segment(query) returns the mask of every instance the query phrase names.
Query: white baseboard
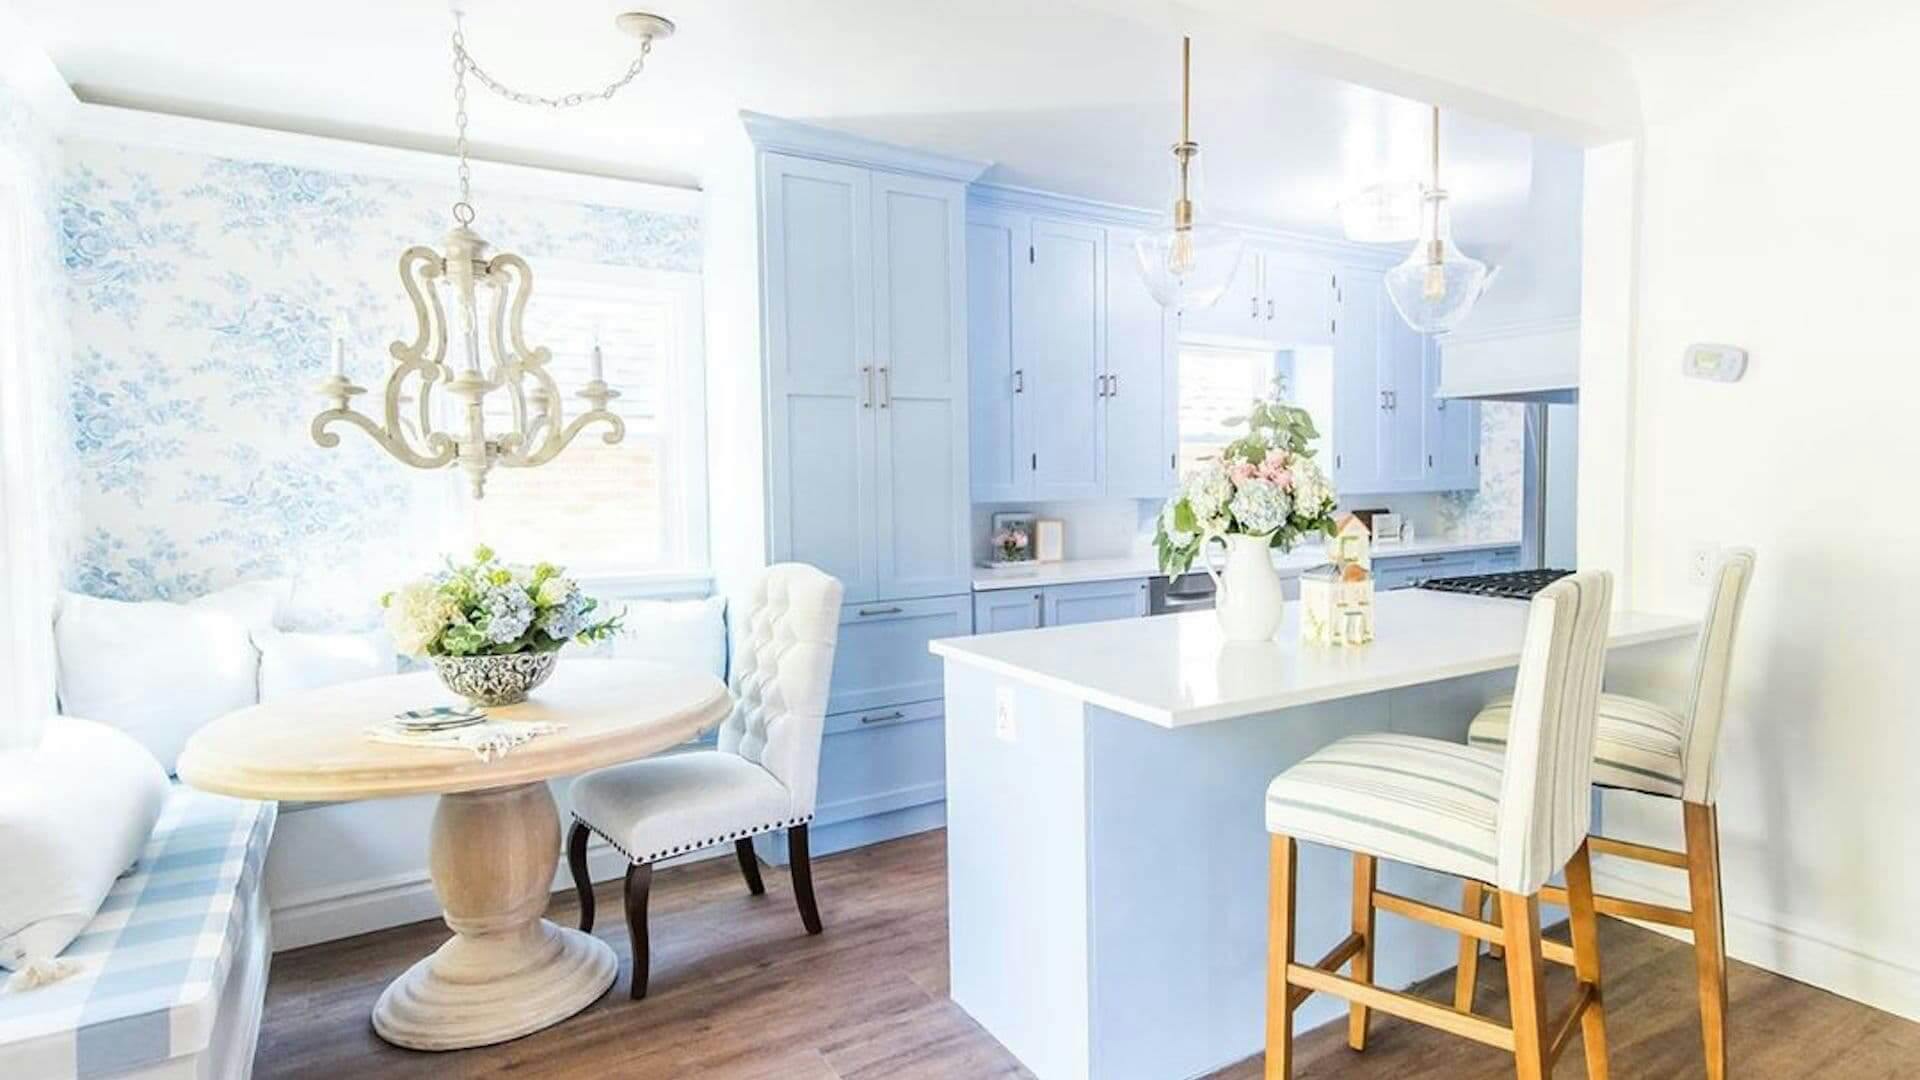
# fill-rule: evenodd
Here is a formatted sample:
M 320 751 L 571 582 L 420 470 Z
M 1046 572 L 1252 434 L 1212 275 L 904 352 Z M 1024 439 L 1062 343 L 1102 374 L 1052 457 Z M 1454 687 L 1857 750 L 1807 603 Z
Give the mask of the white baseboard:
M 271 909 L 274 951 L 278 952 L 441 917 L 441 909 L 425 867 L 403 873 L 357 880 L 276 899 Z M 596 883 L 623 877 L 629 864 L 625 858 L 596 836 L 588 846 L 589 874 Z M 729 847 L 718 847 L 662 861 L 662 867 L 731 854 Z M 556 868 L 553 891 L 571 891 L 572 880 L 563 858 Z
M 1726 921 L 1727 944 L 1730 957 L 1910 1020 L 1920 1021 L 1920 970 L 1804 930 L 1728 910 Z M 1680 888 L 1653 876 L 1651 872 L 1604 856 L 1595 862 L 1596 891 L 1644 899 L 1674 907 L 1688 908 L 1688 898 Z M 1688 932 L 1635 920 L 1637 924 L 1679 940 L 1692 941 Z

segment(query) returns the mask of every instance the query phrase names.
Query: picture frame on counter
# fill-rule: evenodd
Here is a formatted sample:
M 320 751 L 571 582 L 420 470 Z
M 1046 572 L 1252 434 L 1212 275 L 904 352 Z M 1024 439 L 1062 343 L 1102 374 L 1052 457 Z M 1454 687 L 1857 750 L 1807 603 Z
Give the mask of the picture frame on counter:
M 1025 512 L 997 512 L 991 515 L 991 532 L 989 540 L 992 565 L 1035 562 L 1036 515 Z
M 1035 560 L 1044 563 L 1055 563 L 1064 560 L 1064 522 L 1056 519 L 1038 519 L 1035 523 Z

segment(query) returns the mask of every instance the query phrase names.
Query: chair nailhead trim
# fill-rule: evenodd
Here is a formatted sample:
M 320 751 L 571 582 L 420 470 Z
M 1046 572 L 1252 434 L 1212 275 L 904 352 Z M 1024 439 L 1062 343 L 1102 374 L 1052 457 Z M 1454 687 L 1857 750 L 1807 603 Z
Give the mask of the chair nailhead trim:
M 812 821 L 814 815 L 809 814 L 737 831 L 703 840 L 675 846 L 656 852 L 644 858 L 637 858 L 613 838 L 575 813 L 573 820 L 604 840 L 632 864 L 649 863 L 684 853 L 688 853 L 728 841 L 745 838 L 785 828 L 808 824 Z

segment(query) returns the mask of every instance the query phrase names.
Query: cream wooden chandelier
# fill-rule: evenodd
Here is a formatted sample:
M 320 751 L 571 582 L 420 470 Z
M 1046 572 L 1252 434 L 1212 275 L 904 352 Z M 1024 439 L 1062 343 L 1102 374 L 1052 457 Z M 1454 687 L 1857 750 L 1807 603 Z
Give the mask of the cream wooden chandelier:
M 617 16 L 616 26 L 640 40 L 639 54 L 620 78 L 597 90 L 548 98 L 513 90 L 483 70 L 467 51 L 460 12 L 456 7 L 452 39 L 459 197 L 441 251 L 426 245 L 409 246 L 399 257 L 399 273 L 416 321 L 413 339 L 390 344 L 392 366 L 384 384 L 379 421 L 353 408 L 353 398 L 369 391 L 346 378 L 343 352 L 336 347 L 332 371 L 319 390 L 330 406 L 313 417 L 311 435 L 322 448 L 336 447 L 341 439 L 328 428 L 339 421 L 360 428 L 403 464 L 428 470 L 458 464 L 467 475 L 474 498 L 484 498 L 486 476 L 494 466 L 535 467 L 552 460 L 589 425 L 604 425 L 603 442 L 617 445 L 624 436 L 624 422 L 606 407 L 619 393 L 605 383 L 597 345 L 588 383 L 575 394 L 590 406 L 568 422 L 557 384 L 547 368 L 552 352 L 527 345 L 521 320 L 532 290 L 532 270 L 525 259 L 510 253 L 490 254 L 489 244 L 469 227 L 476 216 L 471 200 L 466 78 L 469 72 L 491 90 L 515 102 L 561 109 L 610 98 L 639 75 L 655 41 L 672 35 L 674 25 L 664 18 L 636 11 Z M 494 393 L 504 393 L 512 423 L 509 431 L 488 433 L 485 402 Z M 456 401 L 451 432 L 435 427 L 442 387 Z

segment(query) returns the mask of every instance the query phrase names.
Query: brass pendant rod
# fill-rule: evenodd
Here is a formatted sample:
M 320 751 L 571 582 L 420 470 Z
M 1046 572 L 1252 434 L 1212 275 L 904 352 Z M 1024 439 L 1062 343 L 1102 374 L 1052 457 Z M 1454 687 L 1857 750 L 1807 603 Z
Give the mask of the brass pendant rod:
M 1191 142 L 1190 129 L 1190 53 L 1191 41 L 1190 37 L 1183 36 L 1182 59 L 1182 120 L 1181 143 Z
M 1431 120 L 1431 172 L 1433 187 L 1436 191 L 1440 189 L 1440 108 L 1436 104 L 1432 107 Z

